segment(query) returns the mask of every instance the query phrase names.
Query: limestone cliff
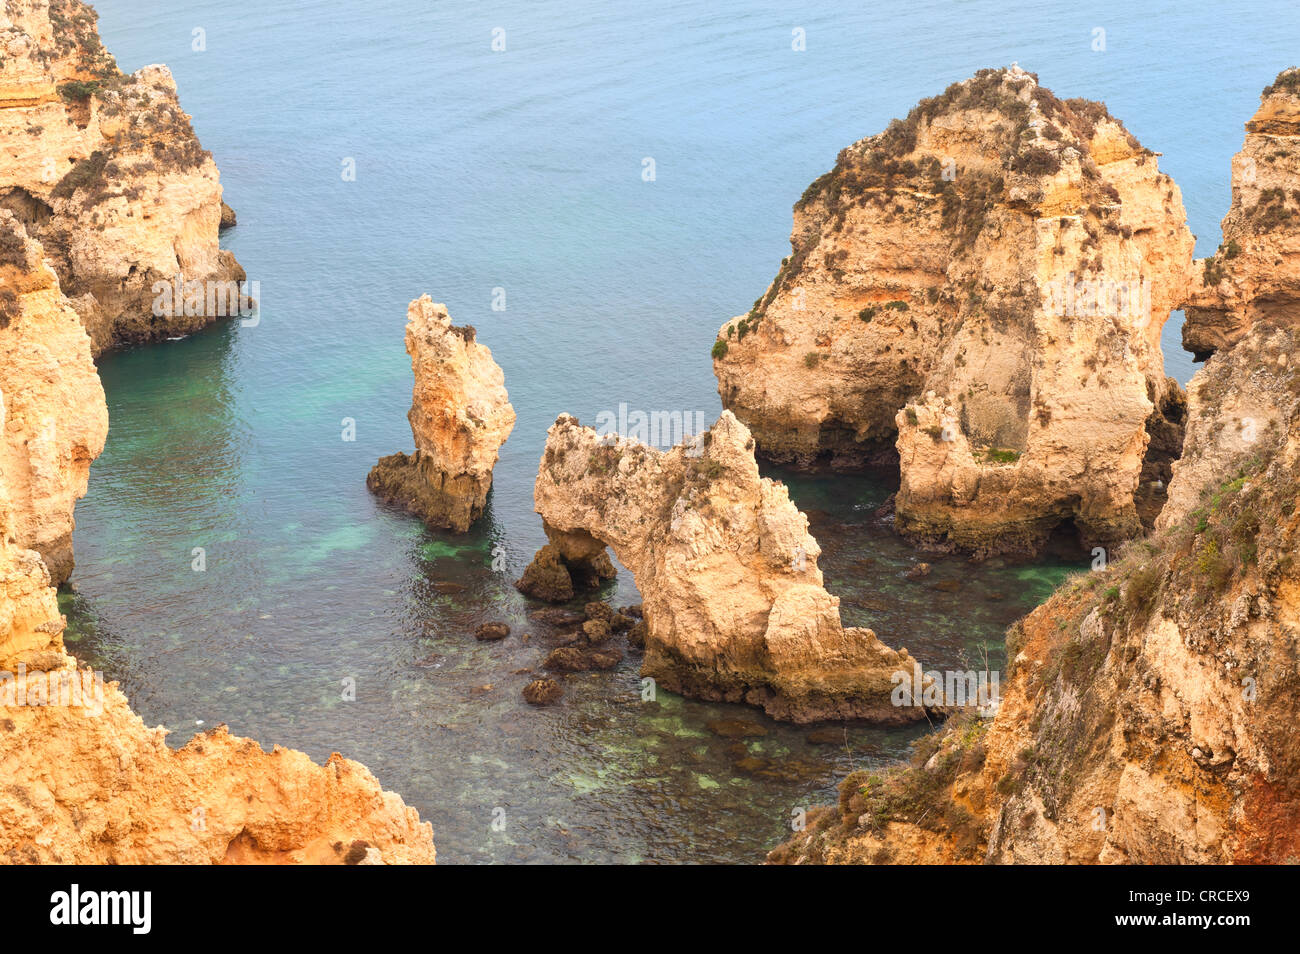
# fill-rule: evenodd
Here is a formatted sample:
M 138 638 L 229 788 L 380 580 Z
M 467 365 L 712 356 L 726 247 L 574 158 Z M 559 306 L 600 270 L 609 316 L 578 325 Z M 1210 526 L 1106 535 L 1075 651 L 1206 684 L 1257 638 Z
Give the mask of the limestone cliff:
M 633 575 L 642 599 L 647 628 L 643 672 L 663 687 L 692 697 L 755 704 L 776 718 L 801 722 L 827 718 L 866 718 L 889 724 L 925 718 L 923 709 L 891 705 L 894 672 L 912 672 L 912 658 L 883 645 L 869 629 L 842 627 L 838 600 L 826 592 L 817 562 L 820 550 L 783 484 L 759 476 L 751 433 L 725 410 L 710 432 L 664 453 L 632 439 L 603 438 L 565 414 L 551 427 L 535 487 L 535 508 L 543 519 L 553 553 L 564 563 L 590 564 L 608 546 Z
M 1300 862 L 1300 749 L 1293 730 L 1300 716 L 1300 568 L 1295 559 L 1300 533 L 1300 374 L 1292 357 L 1300 343 L 1296 313 L 1284 321 L 1259 316 L 1232 349 L 1218 351 L 1192 381 L 1185 457 L 1175 465 L 1169 498 L 1154 536 L 1135 544 L 1106 570 L 1073 579 L 1011 631 L 1007 640 L 1014 671 L 994 721 L 963 720 L 922 742 L 912 766 L 883 774 L 856 773 L 843 782 L 839 809 L 820 811 L 807 831 L 773 853 L 772 860 L 791 862 L 926 862 L 930 861 L 1196 863 Z
M 27 237 L 21 224 L 8 212 L 0 209 L 0 466 L 14 513 L 10 534 L 17 545 L 40 553 L 56 585 L 67 579 L 73 567 L 72 539 L 74 504 L 86 491 L 90 465 L 103 448 L 108 425 L 104 394 L 85 342 L 86 334 L 53 273 L 44 263 L 41 246 Z
M 1256 321 L 1289 314 L 1300 300 L 1300 153 L 1293 146 L 1300 133 L 1300 69 L 1284 70 L 1262 94 L 1260 107 L 1247 124 L 1244 146 L 1232 161 L 1231 205 L 1222 222 L 1222 242 L 1214 255 L 1197 263 L 1186 299 L 1183 346 L 1201 358 L 1237 342 Z
M 246 277 L 231 253 L 218 248 L 218 231 L 223 215 L 222 192 L 215 163 L 198 142 L 166 66 L 148 66 L 131 75 L 122 74 L 98 37 L 94 11 L 79 0 L 10 0 L 0 15 L 0 206 L 10 209 L 40 242 L 91 336 L 95 353 L 115 345 L 186 334 L 239 309 L 237 284 Z M 179 276 L 188 285 L 179 300 L 162 299 L 155 283 L 173 284 Z
M 429 526 L 464 531 L 482 514 L 499 450 L 513 428 L 516 417 L 504 384 L 504 374 L 487 347 L 477 341 L 474 327 L 454 327 L 445 307 L 425 295 L 409 304 L 405 342 L 415 376 L 413 403 L 408 415 L 417 448 L 412 456 L 400 453 L 382 458 L 366 478 L 368 487 L 387 501 L 400 504 L 422 518 Z
M 147 729 L 114 683 L 96 683 L 63 649 L 64 620 L 58 610 L 51 574 L 65 575 L 71 566 L 72 505 L 85 490 L 88 468 L 103 445 L 108 420 L 104 395 L 92 362 L 90 340 L 39 249 L 11 214 L 0 210 L 0 392 L 4 441 L 0 442 L 0 790 L 0 861 L 23 863 L 336 862 L 433 862 L 432 828 L 358 764 L 335 755 L 321 767 L 301 753 L 280 749 L 266 754 L 255 741 L 230 737 L 223 728 L 197 737 L 177 752 L 166 747 L 164 729 Z
M 918 105 L 906 118 L 842 151 L 834 169 L 811 185 L 796 205 L 791 255 L 749 314 L 723 325 L 713 351 L 722 402 L 750 427 L 765 455 L 807 463 L 824 456 L 839 466 L 899 454 L 902 484 L 896 504 L 898 529 L 929 544 L 983 551 L 1035 549 L 1053 527 L 1073 520 L 1087 544 L 1124 539 L 1141 529 L 1135 499 L 1149 443 L 1148 427 L 1180 426 L 1161 415 L 1180 405 L 1177 385 L 1163 376 L 1159 334 L 1172 306 L 1181 298 L 1193 247 L 1178 190 L 1146 150 L 1098 102 L 1059 100 L 1030 74 L 1016 68 L 985 71 Z

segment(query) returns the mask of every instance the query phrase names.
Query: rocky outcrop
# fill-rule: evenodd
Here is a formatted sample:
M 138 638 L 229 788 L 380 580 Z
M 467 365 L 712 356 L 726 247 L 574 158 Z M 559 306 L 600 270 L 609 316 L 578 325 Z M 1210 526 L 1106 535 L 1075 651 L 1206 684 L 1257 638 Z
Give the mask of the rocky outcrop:
M 802 722 L 828 718 L 866 718 L 889 724 L 924 718 L 924 709 L 892 705 L 893 674 L 913 671 L 909 655 L 884 646 L 869 629 L 842 627 L 838 600 L 826 592 L 817 562 L 820 550 L 783 484 L 759 476 L 751 434 L 729 411 L 702 437 L 663 453 L 635 440 L 605 438 L 564 414 L 551 427 L 535 487 L 535 508 L 542 517 L 554 556 L 564 565 L 590 566 L 608 546 L 632 575 L 643 598 L 645 654 L 642 672 L 668 690 L 699 698 L 759 705 L 775 718 Z
M 16 545 L 39 552 L 55 585 L 67 580 L 73 568 L 72 534 L 74 504 L 86 491 L 90 465 L 104 447 L 108 424 L 104 393 L 89 353 L 86 336 L 75 311 L 62 293 L 55 273 L 44 264 L 41 246 L 27 237 L 22 225 L 8 211 L 0 210 L 0 465 L 14 516 L 9 532 Z
M 1177 386 L 1163 375 L 1159 333 L 1172 307 L 1182 296 L 1193 245 L 1177 188 L 1146 149 L 1096 102 L 1059 100 L 1024 70 L 987 70 L 916 107 L 906 118 L 842 151 L 834 169 L 812 184 L 795 207 L 791 255 L 749 314 L 723 325 L 713 351 L 722 402 L 753 430 L 761 451 L 774 459 L 847 465 L 898 454 L 901 473 L 896 526 L 921 542 L 985 553 L 1036 548 L 1054 526 L 1073 521 L 1088 544 L 1123 539 L 1141 530 L 1135 501 L 1152 431 L 1167 429 L 1161 409 L 1178 406 Z
M 51 575 L 64 576 L 71 565 L 72 507 L 85 490 L 88 467 L 102 447 L 108 420 L 104 395 L 92 363 L 90 341 L 41 252 L 10 212 L 0 212 L 0 394 L 3 398 L 3 440 L 0 444 L 0 778 L 0 861 L 15 863 L 347 862 L 434 862 L 431 827 L 360 765 L 335 755 L 322 767 L 301 753 L 279 748 L 268 754 L 253 740 L 231 737 L 222 726 L 173 751 L 164 743 L 165 729 L 145 727 L 114 683 L 104 684 L 63 650 L 65 621 L 59 612 Z
M 1256 321 L 1288 316 L 1300 300 L 1300 154 L 1294 147 L 1295 137 L 1300 136 L 1300 70 L 1290 69 L 1281 73 L 1262 95 L 1260 108 L 1246 125 L 1245 145 L 1232 161 L 1230 209 L 1222 221 L 1222 242 L 1213 256 L 1197 262 L 1186 303 L 1182 345 L 1201 359 L 1218 350 L 1233 346 Z
M 187 115 L 180 109 L 175 84 L 166 66 L 148 66 L 131 75 L 122 74 L 98 38 L 94 11 L 79 0 L 12 0 L 0 17 L 0 206 L 13 212 L 40 243 L 90 335 L 95 353 L 116 345 L 190 333 L 223 316 L 239 313 L 242 270 L 231 253 L 218 248 L 218 230 L 223 217 L 222 192 L 215 163 L 199 143 Z
M 512 430 L 516 418 L 504 384 L 504 375 L 487 347 L 477 342 L 473 326 L 454 327 L 445 307 L 424 295 L 409 305 L 405 342 L 415 376 L 413 403 L 408 415 L 417 447 L 413 455 L 400 453 L 382 458 L 366 478 L 369 488 L 388 502 L 400 504 L 432 526 L 463 532 L 482 514 L 500 448 Z
M 1300 859 L 1300 747 L 1293 729 L 1300 716 L 1300 567 L 1294 558 L 1300 539 L 1300 374 L 1292 357 L 1300 346 L 1300 314 L 1282 322 L 1259 316 L 1233 348 L 1216 352 L 1190 388 L 1186 454 L 1177 464 L 1157 531 L 1104 570 L 1071 580 L 1007 635 L 1013 675 L 992 722 L 965 719 L 921 743 L 912 765 L 882 774 L 855 773 L 842 784 L 840 806 L 818 812 L 807 830 L 773 853 L 771 860 L 796 863 L 978 861 L 1036 863 L 1293 863 Z

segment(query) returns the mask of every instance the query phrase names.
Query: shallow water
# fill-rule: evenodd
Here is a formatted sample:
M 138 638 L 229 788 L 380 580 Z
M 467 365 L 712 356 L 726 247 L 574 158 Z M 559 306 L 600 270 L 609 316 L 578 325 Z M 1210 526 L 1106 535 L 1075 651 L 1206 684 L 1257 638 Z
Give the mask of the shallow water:
M 844 146 L 979 67 L 1017 60 L 1062 95 L 1105 99 L 1181 184 L 1202 255 L 1217 244 L 1231 157 L 1260 89 L 1290 60 L 1295 31 L 1258 3 L 1241 23 L 1171 5 L 1157 19 L 1129 6 L 922 4 L 905 11 L 800 12 L 778 4 L 695 5 L 335 3 L 131 3 L 99 2 L 102 35 L 125 69 L 167 61 L 205 145 L 215 153 L 239 226 L 224 239 L 261 287 L 262 319 L 101 359 L 112 431 L 78 511 L 76 595 L 65 594 L 72 648 L 119 680 L 146 721 L 171 727 L 173 745 L 217 721 L 263 742 L 358 758 L 432 822 L 442 861 L 753 861 L 783 836 L 794 808 L 826 801 L 847 770 L 900 756 L 919 730 L 846 729 L 836 742 L 810 743 L 811 730 L 778 725 L 747 709 L 641 696 L 635 655 L 614 672 L 568 676 L 562 704 L 534 711 L 518 695 L 551 636 L 510 585 L 544 538 L 530 496 L 547 426 L 560 411 L 681 410 L 714 419 L 719 409 L 708 354 L 718 324 L 748 307 L 786 254 L 791 204 Z M 1091 556 L 1069 554 L 1026 566 L 921 557 L 869 517 L 892 488 L 884 476 L 811 476 L 768 471 L 788 482 L 824 551 L 821 566 L 849 624 L 868 625 L 933 668 L 1000 666 L 1003 629 Z M 486 517 L 465 537 L 435 534 L 373 501 L 363 477 L 378 456 L 409 448 L 410 367 L 402 345 L 406 302 L 425 291 L 477 329 L 504 368 L 519 423 L 503 451 Z M 503 619 L 532 640 L 480 645 L 471 634 L 482 619 Z M 1167 368 L 1183 381 L 1192 372 L 1173 320 L 1166 329 Z M 637 601 L 626 573 L 603 594 L 618 604 Z M 1095 23 L 1109 30 L 1105 55 L 1088 47 Z M 507 53 L 490 52 L 491 28 L 505 25 Z M 791 27 L 807 29 L 808 51 L 790 52 Z M 919 558 L 935 565 L 927 579 L 903 577 Z M 491 311 L 493 289 L 505 288 L 507 311 Z M 206 29 L 206 52 L 191 50 L 194 28 Z M 656 159 L 656 181 L 642 181 L 643 158 Z M 355 679 L 356 702 L 342 702 L 343 680 Z M 356 160 L 356 182 L 340 178 L 346 158 Z M 203 547 L 207 569 L 193 571 L 193 548 Z M 344 418 L 356 421 L 356 441 L 343 441 Z

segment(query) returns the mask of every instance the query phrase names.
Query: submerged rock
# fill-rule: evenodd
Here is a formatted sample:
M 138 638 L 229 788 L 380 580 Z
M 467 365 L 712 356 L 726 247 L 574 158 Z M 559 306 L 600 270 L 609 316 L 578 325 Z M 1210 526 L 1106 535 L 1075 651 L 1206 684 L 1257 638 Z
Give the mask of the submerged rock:
M 1151 430 L 1162 427 L 1166 396 L 1178 386 L 1163 375 L 1160 330 L 1182 296 L 1193 245 L 1177 186 L 1157 168 L 1156 158 L 1098 103 L 1059 100 L 1029 73 L 1015 68 L 985 71 L 918 105 L 908 117 L 842 151 L 833 170 L 814 182 L 795 206 L 791 255 L 749 314 L 723 325 L 712 353 L 723 404 L 749 426 L 767 457 L 809 463 L 828 456 L 838 466 L 898 457 L 901 473 L 895 527 L 930 546 L 987 553 L 1037 550 L 1053 528 L 1072 521 L 1086 544 L 1119 542 L 1141 531 L 1135 497 Z M 1153 451 L 1177 454 L 1165 439 Z
M 584 614 L 576 611 L 556 607 L 539 609 L 529 613 L 529 618 L 535 621 L 554 626 L 564 626 L 582 623 L 586 618 Z
M 592 588 L 616 576 L 616 571 L 604 550 L 588 554 L 585 547 L 566 547 L 562 539 L 550 542 L 537 551 L 533 560 L 525 569 L 523 576 L 514 584 L 519 591 L 529 596 L 551 602 L 560 603 L 572 600 L 578 591 Z
M 482 514 L 499 450 L 513 428 L 516 419 L 504 385 L 504 375 L 487 348 L 477 342 L 474 328 L 453 326 L 445 307 L 424 296 L 410 303 L 405 341 L 415 376 L 413 404 L 408 415 L 417 447 L 413 455 L 399 453 L 382 458 L 367 477 L 367 486 L 386 502 L 399 504 L 423 519 L 428 526 L 464 532 Z
M 707 722 L 707 728 L 716 735 L 723 738 L 736 739 L 763 737 L 769 734 L 767 729 L 757 723 L 745 720 L 726 719 Z
M 749 702 L 779 718 L 796 721 L 862 717 L 896 724 L 924 717 L 922 709 L 891 704 L 892 674 L 913 667 L 910 656 L 882 645 L 870 630 L 842 627 L 837 600 L 825 591 L 817 564 L 819 549 L 783 485 L 760 477 L 749 432 L 727 411 L 700 442 L 662 453 L 636 441 L 607 441 L 565 414 L 550 428 L 534 491 L 535 505 L 557 556 L 590 563 L 609 547 L 632 573 L 644 601 L 645 622 L 630 628 L 629 645 L 637 646 L 643 631 L 646 651 L 642 671 L 668 690 L 703 699 Z M 571 658 L 567 649 L 554 652 L 553 665 Z
M 475 632 L 475 639 L 481 641 L 498 641 L 504 639 L 509 636 L 511 630 L 507 624 L 499 622 L 488 622 L 480 625 Z
M 594 670 L 607 670 L 615 668 L 622 659 L 622 654 L 616 647 L 605 647 L 593 648 L 580 645 L 562 647 L 552 650 L 544 660 L 542 666 L 548 670 L 562 672 L 580 672 Z
M 563 695 L 563 689 L 556 680 L 549 678 L 542 678 L 531 681 L 523 688 L 523 698 L 530 704 L 539 706 L 551 704 L 559 700 Z
M 648 630 L 648 625 L 643 619 L 637 621 L 628 631 L 628 643 L 631 648 L 638 649 L 644 649 Z
M 613 633 L 608 622 L 600 619 L 591 619 L 583 624 L 582 631 L 587 643 L 594 646 L 605 643 L 612 637 Z

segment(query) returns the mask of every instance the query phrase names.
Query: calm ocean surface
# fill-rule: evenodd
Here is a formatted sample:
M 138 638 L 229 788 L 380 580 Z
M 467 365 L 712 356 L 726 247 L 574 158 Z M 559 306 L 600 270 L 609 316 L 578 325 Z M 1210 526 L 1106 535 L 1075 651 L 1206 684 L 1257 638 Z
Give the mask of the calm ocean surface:
M 681 410 L 714 419 L 720 409 L 708 353 L 719 323 L 747 309 L 787 254 L 791 204 L 843 147 L 979 68 L 1019 62 L 1059 95 L 1103 99 L 1179 182 L 1202 256 L 1213 250 L 1229 196 L 1229 162 L 1263 86 L 1295 59 L 1300 20 L 1292 3 L 925 3 L 837 9 L 816 4 L 297 2 L 99 2 L 101 35 L 124 69 L 167 62 L 204 145 L 214 153 L 240 225 L 223 240 L 260 284 L 263 320 L 102 358 L 112 431 L 77 514 L 77 595 L 64 594 L 71 648 L 119 680 L 146 722 L 171 727 L 173 745 L 220 721 L 263 742 L 358 758 L 433 823 L 441 861 L 755 861 L 787 831 L 792 809 L 828 800 L 845 771 L 900 756 L 918 732 L 852 727 L 833 737 L 773 723 L 745 708 L 697 704 L 666 695 L 642 704 L 635 655 L 616 672 L 570 676 L 561 705 L 533 711 L 518 696 L 548 642 L 511 584 L 544 539 L 530 494 L 547 427 L 561 411 L 591 422 L 604 409 Z M 1025 565 L 939 560 L 923 582 L 902 577 L 919 556 L 865 519 L 892 489 L 884 478 L 773 475 L 786 478 L 825 552 L 822 565 L 847 617 L 937 668 L 1001 659 L 1001 631 L 1089 558 L 1068 554 Z M 410 369 L 402 344 L 407 301 L 426 292 L 479 332 L 503 368 L 519 421 L 501 456 L 487 515 L 466 537 L 435 534 L 372 500 L 363 479 L 378 456 L 409 449 Z M 533 640 L 479 645 L 471 634 L 482 619 L 504 619 Z M 1178 347 L 1178 317 L 1166 327 L 1166 369 L 1185 383 L 1194 368 Z M 605 595 L 619 604 L 637 599 L 626 573 Z M 206 549 L 207 571 L 191 570 L 192 548 Z M 355 679 L 356 702 L 342 702 L 342 680 Z M 806 31 L 807 50 L 791 51 L 794 28 Z M 1093 52 L 1093 28 L 1106 30 L 1106 51 Z M 493 28 L 505 30 L 505 52 L 492 51 Z M 356 441 L 341 440 L 344 418 L 355 420 Z M 506 311 L 491 310 L 495 288 L 505 289 Z M 654 159 L 656 181 L 642 181 L 645 158 Z

